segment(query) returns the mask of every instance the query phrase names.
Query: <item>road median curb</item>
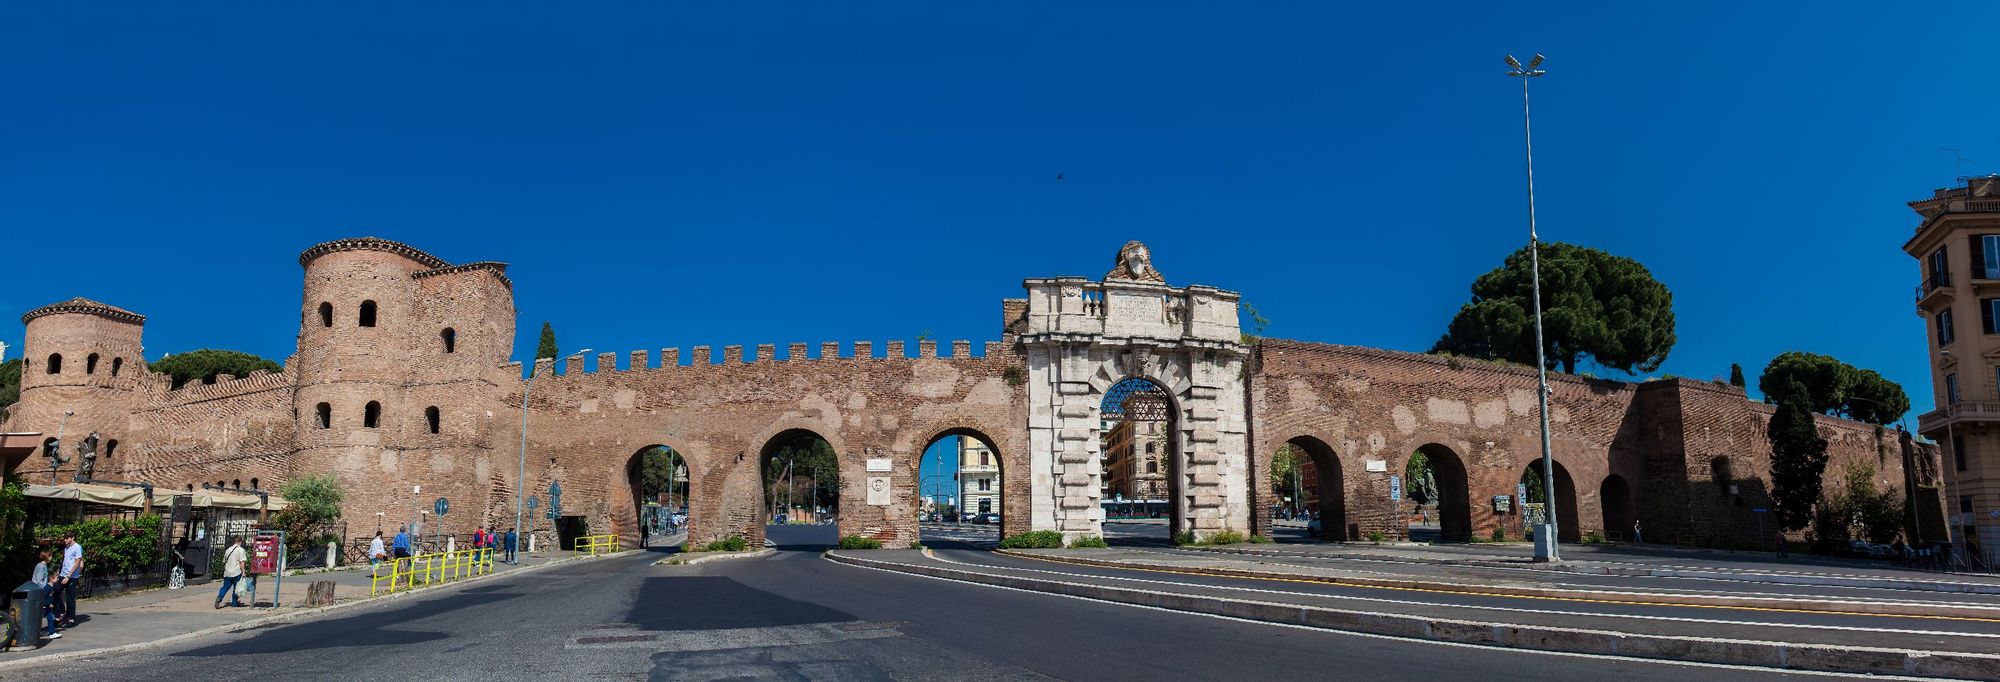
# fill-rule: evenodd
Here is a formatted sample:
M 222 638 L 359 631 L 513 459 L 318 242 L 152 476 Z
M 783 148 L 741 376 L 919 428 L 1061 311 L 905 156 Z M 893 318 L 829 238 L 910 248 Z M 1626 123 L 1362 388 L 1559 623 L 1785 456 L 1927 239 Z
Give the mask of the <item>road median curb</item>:
M 417 588 L 353 599 L 323 606 L 261 616 L 238 622 L 185 632 L 158 639 L 99 648 L 56 653 L 19 659 L 0 654 L 0 661 L 14 670 L 77 659 L 120 655 L 236 630 L 287 623 L 366 604 L 372 604 L 410 595 L 440 592 L 447 588 L 479 582 L 501 576 L 519 575 L 589 559 L 623 556 L 640 550 L 626 550 L 618 552 L 596 556 L 575 556 L 513 570 L 463 578 L 431 587 Z
M 767 548 L 754 551 L 736 552 L 706 552 L 672 556 L 656 561 L 653 565 L 662 566 L 695 565 L 716 561 L 742 559 L 762 558 L 774 555 L 778 551 L 773 548 Z
M 828 560 L 860 567 L 1141 606 L 1283 624 L 1403 638 L 1559 652 L 1843 673 L 1907 675 L 2000 681 L 2000 655 L 1856 647 L 1837 647 L 1762 641 L 1670 636 L 1472 621 L 1358 611 L 1167 592 L 988 573 L 944 566 L 887 561 L 828 551 Z

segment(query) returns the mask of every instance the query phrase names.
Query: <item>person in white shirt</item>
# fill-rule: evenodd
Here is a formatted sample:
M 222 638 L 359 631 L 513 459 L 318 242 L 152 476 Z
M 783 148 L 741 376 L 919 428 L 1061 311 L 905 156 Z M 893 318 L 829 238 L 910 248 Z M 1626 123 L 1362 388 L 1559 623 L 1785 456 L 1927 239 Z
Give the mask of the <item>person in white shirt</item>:
M 379 529 L 369 544 L 368 554 L 371 566 L 371 571 L 378 567 L 383 558 L 387 557 L 387 553 L 381 531 Z
M 83 566 L 83 546 L 76 541 L 74 531 L 64 535 L 64 547 L 62 564 L 53 583 L 62 601 L 60 621 L 62 627 L 76 627 L 76 582 L 80 579 Z
M 219 609 L 223 607 L 223 596 L 228 595 L 232 607 L 243 607 L 235 592 L 236 587 L 243 575 L 246 553 L 239 538 L 232 538 L 224 559 L 224 580 L 214 603 L 214 608 Z

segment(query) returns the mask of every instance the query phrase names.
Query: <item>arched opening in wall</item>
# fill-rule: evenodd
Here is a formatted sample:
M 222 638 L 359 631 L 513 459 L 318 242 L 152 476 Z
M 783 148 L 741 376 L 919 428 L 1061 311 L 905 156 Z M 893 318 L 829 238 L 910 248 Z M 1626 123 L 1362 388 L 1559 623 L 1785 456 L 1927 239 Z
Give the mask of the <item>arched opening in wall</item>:
M 917 511 L 919 515 L 919 536 L 926 545 L 960 543 L 997 543 L 1005 513 L 1003 503 L 1003 475 L 999 451 L 985 434 L 968 429 L 953 429 L 937 435 L 925 446 L 918 464 Z
M 318 308 L 319 317 L 323 327 L 333 327 L 333 307 L 330 302 L 322 302 Z
M 626 467 L 630 494 L 630 516 L 622 522 L 619 530 L 634 528 L 644 547 L 678 547 L 685 538 L 690 508 L 688 495 L 691 489 L 687 461 L 676 449 L 664 444 L 653 444 L 641 448 L 631 455 Z
M 375 428 L 379 427 L 381 408 L 379 402 L 375 401 L 369 401 L 364 408 L 364 413 L 363 426 L 367 428 Z
M 250 488 L 254 490 L 261 490 L 260 484 L 260 480 L 257 478 L 252 478 L 251 481 Z
M 1554 462 L 1556 497 L 1555 505 L 1558 527 L 1557 539 L 1562 542 L 1576 542 L 1580 540 L 1582 520 L 1578 515 L 1578 505 L 1575 491 L 1571 478 L 1560 462 Z M 1546 505 L 1548 501 L 1545 489 L 1542 462 L 1538 457 L 1524 468 L 1519 483 L 1527 487 L 1529 510 L 1524 510 L 1523 521 L 1527 525 L 1525 530 L 1531 532 L 1540 515 L 1533 510 L 1536 505 Z
M 241 483 L 240 479 L 232 479 L 230 482 L 230 487 L 232 488 L 241 489 Z
M 117 439 L 111 439 L 106 442 L 102 456 L 106 460 L 111 459 L 116 453 L 119 442 Z
M 456 334 L 454 329 L 447 327 L 441 331 L 440 335 L 444 353 L 455 353 Z
M 439 408 L 435 406 L 426 407 L 425 416 L 428 432 L 432 434 L 436 434 L 440 433 L 441 424 L 440 423 L 441 417 Z
M 839 460 L 831 445 L 820 435 L 809 430 L 795 429 L 779 433 L 762 448 L 759 460 L 764 502 L 760 509 L 766 523 L 766 539 L 782 548 L 816 548 L 834 544 L 838 538 L 838 516 L 840 509 Z
M 358 322 L 359 326 L 364 327 L 375 327 L 377 319 L 377 305 L 373 300 L 362 301 L 359 309 Z
M 86 359 L 86 374 L 94 374 L 100 356 L 96 353 L 90 353 Z
M 114 377 L 119 376 L 123 362 L 122 357 L 114 357 L 111 366 L 110 374 Z
M 331 412 L 330 403 L 322 402 L 317 404 L 315 408 L 316 414 L 316 427 L 322 429 L 330 428 L 331 420 Z
M 1334 450 L 1320 439 L 1301 435 L 1286 441 L 1273 456 L 1270 473 L 1272 488 L 1277 491 L 1278 509 L 1271 510 L 1278 521 L 1274 535 L 1291 536 L 1301 534 L 1310 538 L 1338 541 L 1356 538 L 1362 530 L 1357 527 L 1351 528 L 1346 512 L 1344 472 Z
M 40 453 L 46 462 L 54 462 L 53 457 L 57 456 L 61 447 L 59 439 L 55 437 L 47 437 L 42 444 L 42 452 Z
M 46 374 L 60 374 L 62 367 L 62 356 L 58 353 L 49 354 L 46 364 Z
M 1185 462 L 1178 436 L 1177 407 L 1166 388 L 1149 379 L 1134 377 L 1118 381 L 1107 390 L 1100 404 L 1098 472 L 1100 503 L 1103 509 L 1105 539 L 1111 543 L 1123 538 L 1157 541 L 1170 539 L 1174 534 L 1191 530 L 1183 493 Z
M 1603 525 L 1608 537 L 1631 540 L 1637 519 L 1636 508 L 1630 486 L 1624 478 L 1616 474 L 1610 474 L 1600 483 L 1599 496 Z
M 1470 491 L 1467 470 L 1461 458 L 1449 448 L 1441 444 L 1431 443 L 1419 447 L 1412 453 L 1411 462 L 1417 466 L 1405 466 L 1405 495 L 1409 495 L 1408 480 L 1425 482 L 1428 503 L 1418 506 L 1418 513 L 1412 515 L 1406 527 L 1409 538 L 1414 541 L 1468 542 L 1472 536 Z

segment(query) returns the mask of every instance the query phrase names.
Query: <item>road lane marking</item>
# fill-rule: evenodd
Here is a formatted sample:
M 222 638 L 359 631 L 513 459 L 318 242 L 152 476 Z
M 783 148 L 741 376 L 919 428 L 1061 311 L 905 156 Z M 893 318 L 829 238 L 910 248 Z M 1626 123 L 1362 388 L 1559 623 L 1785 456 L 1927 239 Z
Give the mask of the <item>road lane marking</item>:
M 1286 628 L 1333 635 L 1498 652 L 1586 659 L 1641 664 L 1731 670 L 1762 673 L 1855 679 L 1933 682 L 1937 679 L 1905 676 L 1845 673 L 1673 660 L 1519 648 L 1404 637 L 1249 619 L 1237 617 L 1184 611 L 1101 599 L 1003 586 L 959 579 L 902 572 L 884 568 L 843 563 L 822 555 L 823 560 L 847 567 L 882 572 L 900 576 L 949 582 L 985 588 L 1098 603 L 1116 606 L 1265 626 Z
M 1521 608 L 1484 605 L 1466 605 L 1343 595 L 1335 595 L 1223 585 L 1208 585 L 1117 576 L 1105 576 L 961 562 L 935 556 L 936 561 L 971 568 L 985 568 L 1026 572 L 1077 578 L 1113 580 L 1145 584 L 1216 589 L 1275 595 L 1432 607 L 1462 608 L 1501 612 L 1552 615 L 1549 611 Z M 2000 633 L 1961 632 L 1815 624 L 1801 624 L 1752 620 L 1705 619 L 1670 616 L 1613 614 L 1589 611 L 1562 611 L 1561 614 L 1604 618 L 1707 624 L 1764 626 L 1852 632 L 1875 632 L 1921 636 L 1951 636 L 1986 639 L 2000 638 Z M 1462 595 L 1466 593 L 1408 588 L 1382 587 L 1377 589 L 1400 590 Z M 1527 598 L 1617 604 L 1625 602 L 1563 598 L 1523 597 Z M 1324 582 L 1279 578 L 1251 578 L 1258 580 L 1320 584 Z M 1779 609 L 1743 608 L 1742 610 L 1787 612 Z M 1185 573 L 1178 571 L 1150 571 L 1146 569 L 1112 569 L 1172 573 Z M 1809 614 L 1826 614 L 1830 612 L 1802 611 Z M 1640 606 L 1662 606 L 1644 603 Z M 1735 608 L 1731 607 L 1703 607 L 1708 608 Z

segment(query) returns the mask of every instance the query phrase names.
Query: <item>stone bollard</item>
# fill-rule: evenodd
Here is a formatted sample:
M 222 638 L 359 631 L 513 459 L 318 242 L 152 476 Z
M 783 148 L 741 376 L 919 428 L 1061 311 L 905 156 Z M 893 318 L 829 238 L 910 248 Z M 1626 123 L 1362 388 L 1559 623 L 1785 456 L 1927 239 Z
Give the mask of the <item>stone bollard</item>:
M 327 545 L 326 568 L 331 569 L 335 568 L 339 554 L 339 544 L 335 541 L 329 541 Z
M 451 536 L 447 536 L 447 541 L 445 549 L 447 553 L 455 551 L 455 537 Z
M 309 584 L 305 606 L 312 607 L 329 605 L 334 603 L 335 585 L 333 581 L 314 581 Z
M 535 550 L 537 535 L 532 533 L 528 537 L 527 552 L 532 554 Z

